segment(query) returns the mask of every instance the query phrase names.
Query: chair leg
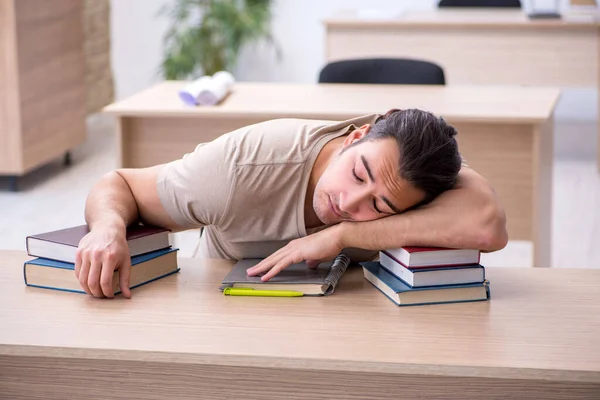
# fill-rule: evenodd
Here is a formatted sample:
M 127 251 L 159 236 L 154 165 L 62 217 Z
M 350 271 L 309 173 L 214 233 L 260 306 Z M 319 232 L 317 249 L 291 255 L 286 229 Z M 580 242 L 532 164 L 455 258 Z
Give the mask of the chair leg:
M 16 176 L 9 176 L 9 190 L 12 192 L 17 192 L 18 190 L 18 177 Z
M 72 157 L 70 151 L 67 151 L 64 156 L 64 160 L 63 162 L 65 166 L 69 166 L 72 165 Z

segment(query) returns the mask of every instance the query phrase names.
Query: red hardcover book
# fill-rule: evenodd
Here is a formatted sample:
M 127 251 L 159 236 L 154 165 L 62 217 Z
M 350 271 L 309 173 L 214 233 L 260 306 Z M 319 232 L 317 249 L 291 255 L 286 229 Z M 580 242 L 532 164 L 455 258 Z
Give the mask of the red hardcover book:
M 383 251 L 391 258 L 408 268 L 444 267 L 473 264 L 478 264 L 480 261 L 480 251 L 475 249 L 456 249 L 433 247 L 404 247 L 395 249 L 387 249 Z
M 88 225 L 82 225 L 64 229 L 32 235 L 26 237 L 26 247 L 28 255 L 38 257 L 71 263 L 75 263 L 75 254 L 80 241 L 89 231 Z M 138 255 L 169 247 L 168 229 L 151 226 L 139 225 L 131 225 L 127 230 L 126 236 L 130 251 L 132 257 Z

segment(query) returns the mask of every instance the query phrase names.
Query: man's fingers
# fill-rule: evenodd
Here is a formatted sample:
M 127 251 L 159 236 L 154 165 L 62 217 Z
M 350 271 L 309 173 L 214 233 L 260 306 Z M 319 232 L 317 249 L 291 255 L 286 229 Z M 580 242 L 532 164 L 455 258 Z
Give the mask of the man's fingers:
M 306 262 L 307 266 L 311 269 L 315 269 L 320 265 L 321 261 L 317 260 L 307 260 Z
M 265 275 L 261 277 L 261 281 L 265 282 L 269 280 L 273 277 L 280 273 L 283 268 L 279 265 L 281 264 L 277 264 L 277 265 L 270 269 Z
M 129 257 L 126 257 L 124 262 L 119 271 L 119 283 L 122 294 L 126 297 L 131 298 L 130 283 L 131 261 Z
M 102 290 L 100 286 L 100 275 L 102 267 L 102 260 L 101 256 L 98 251 L 92 253 L 90 266 L 87 283 L 90 290 L 95 297 L 103 297 Z
M 75 266 L 74 271 L 75 269 L 75 275 L 78 280 L 79 280 L 80 273 L 82 262 L 82 251 L 81 249 L 77 249 L 76 252 L 75 262 Z
M 249 277 L 250 276 L 254 276 L 266 271 L 267 271 L 277 264 L 281 259 L 288 256 L 292 252 L 294 247 L 291 241 L 285 246 L 279 249 L 256 265 L 246 270 Z
M 249 268 L 247 271 L 248 276 L 254 276 L 258 275 L 263 272 L 268 270 L 276 263 L 270 256 L 269 258 L 262 261 L 258 264 L 253 267 Z
M 104 256 L 102 269 L 100 275 L 100 284 L 101 290 L 104 295 L 109 298 L 114 298 L 114 293 L 112 285 L 114 273 L 114 270 L 116 266 L 116 261 L 115 257 L 113 253 L 107 252 L 105 256 Z
M 273 277 L 280 273 L 283 269 L 287 268 L 289 265 L 293 264 L 293 260 L 289 257 L 286 257 L 280 261 L 263 276 L 261 277 L 261 281 L 265 282 L 269 280 Z
M 78 278 L 81 287 L 87 294 L 92 295 L 92 294 L 87 283 L 88 282 L 88 278 L 90 267 L 90 259 L 89 255 L 86 251 L 82 256 L 82 260 Z
M 268 270 L 278 263 L 282 257 L 280 252 L 278 251 L 265 259 L 253 267 L 252 267 L 247 270 L 247 274 L 250 276 L 254 276 L 259 274 Z

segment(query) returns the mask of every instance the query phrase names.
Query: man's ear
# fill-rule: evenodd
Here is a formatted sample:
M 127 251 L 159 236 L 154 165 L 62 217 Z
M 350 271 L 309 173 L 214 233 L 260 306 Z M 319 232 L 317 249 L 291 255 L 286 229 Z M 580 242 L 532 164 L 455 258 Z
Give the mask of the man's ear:
M 370 130 L 371 129 L 371 125 L 370 124 L 366 124 L 362 126 L 361 127 L 354 130 L 346 137 L 343 143 L 344 148 L 363 138 Z

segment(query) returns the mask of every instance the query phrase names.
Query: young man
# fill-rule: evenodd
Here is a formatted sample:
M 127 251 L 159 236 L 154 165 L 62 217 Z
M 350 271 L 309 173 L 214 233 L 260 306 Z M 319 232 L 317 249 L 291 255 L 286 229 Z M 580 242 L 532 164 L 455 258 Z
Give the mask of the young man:
M 193 152 L 173 162 L 143 169 L 121 169 L 107 174 L 92 189 L 86 203 L 86 220 L 91 230 L 80 242 L 74 271 L 84 291 L 96 297 L 113 297 L 111 279 L 115 269 L 120 269 L 120 284 L 124 295 L 129 297 L 130 258 L 125 235 L 126 226 L 137 221 L 168 228 L 175 231 L 204 227 L 198 250 L 203 257 L 237 259 L 255 257 L 266 259 L 248 272 L 249 276 L 264 273 L 262 280 L 268 280 L 290 264 L 305 261 L 310 266 L 332 259 L 344 249 L 355 260 L 372 259 L 380 249 L 413 245 L 470 248 L 493 251 L 503 248 L 507 241 L 504 210 L 486 180 L 462 163 L 455 137 L 456 129 L 430 113 L 413 109 L 391 111 L 384 115 L 374 114 L 343 121 L 280 119 L 244 127 L 197 146 Z

